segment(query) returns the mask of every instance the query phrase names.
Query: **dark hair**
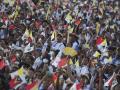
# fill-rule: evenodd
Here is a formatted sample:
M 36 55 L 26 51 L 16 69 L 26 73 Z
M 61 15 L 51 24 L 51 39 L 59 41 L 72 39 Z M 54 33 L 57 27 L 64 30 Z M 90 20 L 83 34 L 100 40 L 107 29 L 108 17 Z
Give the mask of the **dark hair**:
M 73 84 L 68 84 L 67 86 L 68 88 L 72 87 Z
M 116 67 L 115 72 L 115 73 L 119 73 L 118 72 L 120 69 L 120 65 Z
M 114 86 L 113 90 L 119 90 L 120 88 L 120 84 L 118 84 Z
M 116 78 L 119 85 L 120 83 L 120 75 L 116 76 Z

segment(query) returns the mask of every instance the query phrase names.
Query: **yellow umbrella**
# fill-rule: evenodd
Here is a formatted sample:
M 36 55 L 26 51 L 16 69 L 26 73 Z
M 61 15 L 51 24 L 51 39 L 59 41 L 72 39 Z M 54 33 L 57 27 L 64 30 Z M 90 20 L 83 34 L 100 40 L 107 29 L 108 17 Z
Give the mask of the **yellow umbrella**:
M 73 56 L 77 55 L 76 49 L 75 51 L 74 49 L 70 47 L 66 47 L 63 52 L 65 55 L 69 55 L 73 57 Z

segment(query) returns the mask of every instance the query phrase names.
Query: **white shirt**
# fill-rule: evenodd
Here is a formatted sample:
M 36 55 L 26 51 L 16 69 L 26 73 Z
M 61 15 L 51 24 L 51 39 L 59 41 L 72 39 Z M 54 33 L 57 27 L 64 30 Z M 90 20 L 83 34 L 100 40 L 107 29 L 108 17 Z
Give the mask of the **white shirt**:
M 89 73 L 88 67 L 87 66 L 83 66 L 80 71 L 80 72 L 81 75 L 85 75 Z
M 65 47 L 63 43 L 59 43 L 55 41 L 53 41 L 52 44 L 52 49 L 54 50 L 58 50 L 63 51 L 63 50 Z
M 74 48 L 77 52 L 79 48 L 79 44 L 76 42 L 74 42 L 72 46 L 72 48 Z
M 32 67 L 34 68 L 32 69 L 35 69 L 41 65 L 42 63 L 42 61 L 40 57 L 36 58 L 36 59 Z
M 44 43 L 44 44 L 42 48 L 42 52 L 43 54 L 46 50 L 48 45 L 48 43 Z

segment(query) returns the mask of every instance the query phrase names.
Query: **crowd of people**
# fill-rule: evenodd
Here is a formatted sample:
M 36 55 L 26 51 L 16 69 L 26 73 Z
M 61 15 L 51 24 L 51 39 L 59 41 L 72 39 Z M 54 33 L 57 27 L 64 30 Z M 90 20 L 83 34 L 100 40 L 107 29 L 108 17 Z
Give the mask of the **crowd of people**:
M 0 90 L 120 90 L 120 4 L 119 0 L 0 0 Z

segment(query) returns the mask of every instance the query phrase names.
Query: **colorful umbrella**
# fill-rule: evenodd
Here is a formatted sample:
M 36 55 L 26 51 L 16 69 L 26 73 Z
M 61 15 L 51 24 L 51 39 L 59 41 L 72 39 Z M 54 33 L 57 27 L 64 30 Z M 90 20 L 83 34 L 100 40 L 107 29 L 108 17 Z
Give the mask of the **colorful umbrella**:
M 67 55 L 72 56 L 72 57 L 77 55 L 77 51 L 74 49 L 70 47 L 66 47 L 63 52 L 66 56 Z

